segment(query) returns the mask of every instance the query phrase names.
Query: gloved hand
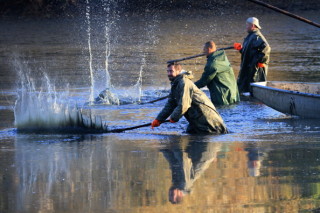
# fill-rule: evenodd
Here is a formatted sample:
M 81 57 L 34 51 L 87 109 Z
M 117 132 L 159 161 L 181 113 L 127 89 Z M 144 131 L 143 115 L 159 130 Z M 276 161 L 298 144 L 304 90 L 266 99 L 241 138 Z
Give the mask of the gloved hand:
M 155 119 L 151 124 L 151 128 L 154 129 L 154 127 L 156 127 L 160 126 L 161 122 L 159 120 Z
M 175 121 L 170 118 L 169 122 L 170 120 L 170 123 L 176 123 L 176 121 Z
M 262 68 L 266 66 L 262 63 L 258 63 L 257 66 L 258 68 Z
M 242 49 L 242 44 L 240 43 L 234 43 L 234 49 L 235 49 L 239 51 Z

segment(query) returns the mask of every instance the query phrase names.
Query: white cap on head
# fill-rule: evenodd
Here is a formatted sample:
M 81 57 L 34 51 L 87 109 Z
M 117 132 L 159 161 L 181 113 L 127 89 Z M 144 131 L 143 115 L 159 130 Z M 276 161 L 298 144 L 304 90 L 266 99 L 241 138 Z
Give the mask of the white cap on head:
M 259 29 L 261 29 L 260 25 L 259 24 L 259 20 L 258 19 L 254 17 L 251 17 L 247 19 L 247 22 L 253 24 Z

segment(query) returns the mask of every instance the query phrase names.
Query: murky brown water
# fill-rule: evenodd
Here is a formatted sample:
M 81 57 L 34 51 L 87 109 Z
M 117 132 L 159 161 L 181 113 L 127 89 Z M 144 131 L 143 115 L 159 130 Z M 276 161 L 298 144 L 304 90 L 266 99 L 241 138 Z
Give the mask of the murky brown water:
M 319 196 L 320 121 L 295 118 L 281 114 L 252 99 L 243 99 L 239 104 L 218 109 L 232 133 L 218 136 L 209 135 L 191 136 L 183 133 L 187 122 L 183 119 L 176 124 L 163 124 L 153 131 L 148 127 L 138 129 L 119 134 L 19 134 L 14 127 L 13 107 L 20 87 L 33 81 L 37 91 L 52 86 L 58 101 L 75 102 L 103 118 L 111 128 L 127 127 L 151 122 L 164 105 L 165 101 L 144 105 L 132 104 L 116 106 L 105 105 L 83 106 L 90 98 L 90 62 L 86 16 L 77 20 L 1 20 L 0 45 L 1 68 L 0 73 L 0 175 L 0 212 L 197 212 L 309 212 L 320 207 Z M 158 92 L 169 88 L 165 70 L 165 61 L 201 53 L 203 42 L 214 39 L 219 47 L 229 46 L 236 42 L 241 42 L 245 36 L 244 22 L 248 14 L 216 16 L 200 11 L 193 13 L 183 11 L 176 14 L 150 14 L 139 16 L 124 16 L 109 26 L 111 30 L 107 36 L 111 42 L 107 46 L 104 28 L 106 21 L 92 18 L 90 34 L 91 41 L 92 67 L 96 81 L 95 96 L 105 87 L 106 49 L 110 47 L 110 56 L 107 60 L 113 91 L 128 97 L 138 97 L 141 91 L 150 95 L 145 99 L 150 100 L 162 95 Z M 264 33 L 272 48 L 269 80 L 302 81 L 320 81 L 320 62 L 319 29 L 275 13 L 255 14 L 250 15 L 259 17 Z M 171 186 L 184 187 L 185 193 L 182 203 L 174 205 L 169 202 L 168 193 Z M 196 79 L 200 77 L 206 59 L 200 58 L 184 62 L 185 68 L 194 72 Z M 237 76 L 240 55 L 231 49 L 227 53 Z M 320 21 L 317 12 L 304 12 L 300 14 L 316 22 Z M 26 109 L 40 110 L 31 102 L 26 102 Z M 142 70 L 142 88 L 137 84 Z M 51 116 L 50 112 L 41 112 L 47 116 Z M 44 101 L 40 107 L 48 104 Z M 25 81 L 20 79 L 25 75 Z

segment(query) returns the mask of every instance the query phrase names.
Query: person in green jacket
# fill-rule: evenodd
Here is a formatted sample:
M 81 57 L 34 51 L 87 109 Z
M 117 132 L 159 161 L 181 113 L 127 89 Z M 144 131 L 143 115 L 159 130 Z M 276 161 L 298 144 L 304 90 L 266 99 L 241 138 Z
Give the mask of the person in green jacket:
M 239 95 L 238 89 L 233 70 L 226 55 L 224 50 L 216 51 L 216 46 L 213 41 L 209 41 L 205 43 L 203 50 L 207 57 L 207 62 L 205 66 L 204 71 L 201 77 L 195 84 L 198 88 L 201 88 L 207 86 L 210 92 L 211 101 L 216 105 L 227 105 L 235 103 L 240 100 Z
M 183 115 L 189 123 L 186 132 L 189 133 L 213 133 L 218 134 L 223 133 L 227 133 L 227 129 L 222 118 L 212 103 L 203 91 L 200 90 L 191 80 L 193 77 L 191 73 L 182 70 L 181 64 L 168 64 L 167 69 L 168 78 L 171 82 L 171 91 L 169 95 L 168 100 L 164 107 L 158 115 L 151 125 L 152 128 L 157 127 L 170 116 L 170 122 L 173 123 L 178 122 Z
M 254 17 L 249 17 L 246 22 L 246 29 L 248 34 L 244 41 L 242 46 L 241 43 L 234 43 L 234 48 L 238 50 L 241 54 L 241 61 L 240 70 L 237 82 L 240 93 L 250 92 L 250 83 L 257 82 L 266 81 L 267 79 L 268 66 L 270 54 L 271 49 L 267 41 L 260 31 L 261 28 L 259 24 L 259 20 Z

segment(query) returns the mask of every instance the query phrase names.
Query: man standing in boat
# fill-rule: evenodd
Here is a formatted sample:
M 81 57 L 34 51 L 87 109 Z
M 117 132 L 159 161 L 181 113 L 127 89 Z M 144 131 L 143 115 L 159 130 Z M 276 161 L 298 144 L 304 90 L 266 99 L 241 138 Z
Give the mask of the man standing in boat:
M 250 83 L 255 82 L 267 81 L 267 75 L 269 59 L 271 49 L 267 41 L 260 31 L 261 28 L 259 24 L 259 20 L 254 17 L 249 17 L 246 22 L 246 29 L 248 34 L 244 41 L 242 46 L 241 43 L 234 43 L 234 48 L 238 50 L 241 54 L 241 61 L 240 70 L 237 81 L 238 87 L 240 93 L 250 92 Z
M 178 122 L 183 115 L 189 123 L 186 132 L 189 133 L 215 133 L 213 134 L 227 133 L 227 129 L 225 125 L 223 120 L 210 100 L 203 91 L 200 90 L 191 80 L 193 77 L 191 73 L 182 70 L 181 64 L 168 64 L 167 69 L 168 78 L 171 82 L 171 91 L 169 95 L 168 100 L 166 104 L 162 110 L 158 115 L 151 125 L 152 129 L 159 126 L 163 122 L 170 116 L 170 122 L 173 123 Z
M 239 95 L 238 89 L 233 70 L 227 57 L 224 50 L 217 51 L 215 43 L 213 41 L 209 41 L 205 43 L 203 50 L 204 54 L 206 54 L 207 58 L 207 62 L 205 66 L 204 71 L 201 77 L 195 84 L 198 88 L 201 88 L 207 86 L 210 92 L 211 101 L 216 105 L 227 105 L 235 103 L 240 100 Z

